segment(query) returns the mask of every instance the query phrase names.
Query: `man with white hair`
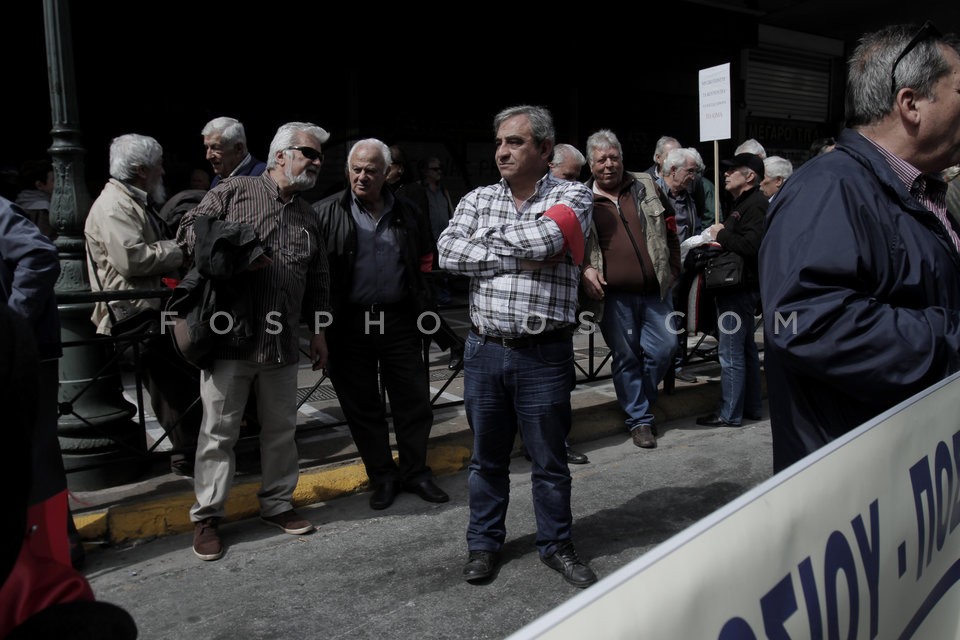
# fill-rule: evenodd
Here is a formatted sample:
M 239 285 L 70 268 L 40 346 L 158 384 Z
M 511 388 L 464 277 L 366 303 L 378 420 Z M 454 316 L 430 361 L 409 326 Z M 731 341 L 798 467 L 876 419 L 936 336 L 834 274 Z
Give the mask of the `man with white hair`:
M 266 164 L 252 156 L 248 151 L 245 130 L 242 123 L 231 117 L 222 116 L 213 119 L 206 124 L 201 132 L 206 153 L 206 158 L 210 163 L 215 175 L 209 187 L 214 188 L 221 180 L 231 176 L 258 176 L 266 170 Z
M 676 219 L 678 239 L 680 243 L 701 232 L 701 220 L 691 191 L 696 180 L 702 175 L 704 164 L 698 152 L 692 148 L 676 148 L 668 152 L 661 166 L 662 181 L 665 194 L 673 209 Z
M 599 323 L 604 340 L 612 352 L 612 376 L 618 400 L 626 416 L 625 425 L 636 447 L 651 449 L 657 447 L 653 408 L 658 397 L 658 388 L 672 362 L 677 343 L 670 317 L 674 308 L 671 291 L 680 273 L 680 250 L 675 221 L 666 198 L 647 173 L 632 174 L 625 171 L 621 144 L 614 132 L 602 128 L 589 136 L 586 146 L 592 177 L 587 183 L 593 193 L 594 228 L 581 279 L 581 286 L 587 298 L 593 301 L 594 322 Z
M 760 183 L 759 188 L 768 199 L 772 201 L 775 195 L 782 187 L 785 181 L 789 178 L 793 171 L 793 165 L 788 159 L 778 156 L 771 156 L 764 159 L 763 163 L 765 176 Z
M 744 141 L 736 148 L 734 155 L 739 155 L 743 153 L 750 153 L 759 156 L 762 160 L 767 157 L 765 149 L 760 142 L 752 138 Z
M 584 155 L 578 149 L 572 145 L 564 143 L 559 143 L 554 148 L 553 157 L 549 165 L 551 173 L 556 177 L 565 180 L 574 181 L 578 181 L 583 167 L 586 162 Z
M 155 209 L 165 200 L 163 150 L 155 138 L 138 134 L 126 134 L 115 138 L 110 145 L 109 164 L 110 178 L 91 207 L 85 223 L 85 234 L 89 280 L 94 290 L 113 291 L 162 289 L 165 276 L 176 277 L 185 257 Z M 171 471 L 190 476 L 200 421 L 200 409 L 191 406 L 197 397 L 197 384 L 188 367 L 174 354 L 170 340 L 142 340 L 138 372 L 142 384 L 146 389 L 155 415 L 176 450 L 171 457 Z M 113 321 L 146 309 L 160 309 L 158 297 L 116 301 L 95 303 L 92 318 L 99 334 L 111 334 Z M 126 348 L 123 357 L 130 357 L 133 350 Z
M 427 448 L 433 421 L 427 365 L 423 357 L 421 329 L 439 328 L 439 319 L 428 319 L 435 306 L 431 287 L 425 276 L 433 261 L 434 242 L 430 227 L 413 202 L 386 187 L 387 172 L 392 160 L 389 146 L 373 137 L 356 142 L 347 154 L 346 175 L 350 187 L 313 205 L 330 263 L 332 311 L 329 374 L 372 487 L 370 507 L 378 511 L 389 507 L 401 491 L 412 492 L 428 502 L 445 503 L 450 497 L 434 483 L 432 471 L 427 464 Z M 381 390 L 381 382 L 388 396 L 400 463 L 394 461 L 390 443 L 390 426 Z
M 327 366 L 327 344 L 318 315 L 329 311 L 329 276 L 325 247 L 314 210 L 300 194 L 314 186 L 323 162 L 322 146 L 330 135 L 322 128 L 311 123 L 293 122 L 280 126 L 271 144 L 266 172 L 258 176 L 242 176 L 224 181 L 207 193 L 199 205 L 183 216 L 176 239 L 191 254 L 208 243 L 198 241 L 198 222 L 208 216 L 254 232 L 265 252 L 227 281 L 234 291 L 243 291 L 252 338 L 239 343 L 225 340 L 215 344 L 210 365 L 201 371 L 202 426 L 197 449 L 194 483 L 197 500 L 189 512 L 195 525 L 193 551 L 200 560 L 218 560 L 224 552 L 218 531 L 232 483 L 235 465 L 234 446 L 239 437 L 243 411 L 251 390 L 257 391 L 262 475 L 259 497 L 261 521 L 296 536 L 314 531 L 314 526 L 295 512 L 291 501 L 299 476 L 298 456 L 295 439 L 297 416 L 297 387 L 301 317 L 309 318 L 311 359 L 315 370 Z

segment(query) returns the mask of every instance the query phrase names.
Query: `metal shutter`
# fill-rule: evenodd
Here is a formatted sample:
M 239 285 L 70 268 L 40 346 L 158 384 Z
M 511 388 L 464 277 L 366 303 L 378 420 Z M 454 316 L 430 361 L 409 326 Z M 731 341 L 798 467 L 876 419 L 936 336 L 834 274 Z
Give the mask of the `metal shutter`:
M 762 49 L 747 50 L 747 64 L 745 88 L 745 98 L 748 116 L 820 122 L 828 121 L 831 78 L 831 58 L 825 55 L 765 45 Z

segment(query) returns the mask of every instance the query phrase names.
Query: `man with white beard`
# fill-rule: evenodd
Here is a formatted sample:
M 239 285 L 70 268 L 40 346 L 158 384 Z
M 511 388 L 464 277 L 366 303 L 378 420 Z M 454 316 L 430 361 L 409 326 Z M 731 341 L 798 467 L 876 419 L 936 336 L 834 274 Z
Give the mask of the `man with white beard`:
M 316 214 L 300 193 L 313 188 L 323 162 L 322 144 L 330 138 L 328 132 L 312 123 L 293 122 L 280 126 L 271 144 L 265 173 L 259 176 L 234 176 L 221 181 L 181 221 L 176 237 L 183 250 L 195 258 L 212 242 L 201 235 L 213 218 L 254 234 L 263 252 L 252 256 L 226 282 L 244 309 L 251 331 L 250 338 L 239 342 L 224 340 L 214 343 L 211 362 L 201 370 L 200 394 L 203 407 L 203 420 L 197 446 L 194 483 L 197 500 L 189 514 L 195 525 L 193 551 L 200 560 L 217 560 L 223 555 L 223 547 L 218 531 L 232 483 L 235 465 L 234 446 L 239 438 L 242 414 L 251 391 L 256 392 L 260 439 L 262 478 L 259 496 L 261 521 L 294 536 L 313 532 L 314 526 L 295 512 L 291 499 L 299 477 L 296 431 L 300 317 L 309 318 L 310 355 L 315 371 L 327 366 L 327 344 L 319 317 L 329 313 L 329 273 L 325 245 Z
M 132 289 L 156 289 L 162 287 L 162 277 L 176 274 L 183 261 L 183 253 L 174 240 L 166 238 L 166 228 L 156 214 L 155 207 L 161 205 L 166 197 L 163 181 L 163 149 L 154 138 L 137 134 L 126 134 L 116 138 L 111 142 L 109 168 L 110 178 L 91 207 L 85 223 L 85 233 L 88 251 L 88 268 L 92 287 L 106 291 L 116 291 Z M 112 321 L 105 302 L 97 302 L 92 317 L 98 333 L 109 334 Z M 146 308 L 160 309 L 160 300 L 145 298 L 130 301 L 132 307 L 127 313 Z
M 166 276 L 176 277 L 185 257 L 154 208 L 162 204 L 165 197 L 162 147 L 153 137 L 136 134 L 126 134 L 115 138 L 110 145 L 109 164 L 110 178 L 92 206 L 85 222 L 85 232 L 89 280 L 93 290 L 114 291 L 160 289 Z M 192 405 L 200 391 L 195 371 L 175 354 L 171 342 L 163 336 L 140 339 L 141 358 L 136 362 L 128 342 L 122 345 L 125 359 L 138 364 L 138 375 L 149 396 L 157 420 L 169 436 L 174 452 L 171 457 L 171 470 L 181 475 L 192 475 L 193 460 L 201 417 L 200 407 Z M 111 334 L 113 322 L 145 309 L 160 309 L 161 300 L 155 297 L 119 301 L 97 302 L 91 318 L 100 334 Z

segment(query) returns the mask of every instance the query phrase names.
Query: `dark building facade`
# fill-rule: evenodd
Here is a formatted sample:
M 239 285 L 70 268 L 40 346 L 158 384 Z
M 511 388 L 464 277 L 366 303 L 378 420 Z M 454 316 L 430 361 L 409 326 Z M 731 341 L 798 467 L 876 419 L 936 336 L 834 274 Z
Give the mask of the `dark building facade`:
M 168 191 L 180 189 L 192 167 L 206 167 L 199 130 L 212 116 L 232 115 L 245 123 L 252 152 L 263 159 L 277 125 L 293 120 L 309 120 L 332 132 L 319 193 L 335 190 L 342 183 L 345 151 L 356 138 L 375 137 L 404 146 L 410 159 L 436 154 L 444 160 L 453 193 L 498 179 L 493 157 L 491 122 L 499 108 L 530 102 L 549 107 L 555 115 L 558 140 L 582 147 L 588 134 L 601 127 L 613 129 L 623 141 L 626 167 L 640 171 L 651 164 L 655 139 L 667 133 L 698 149 L 708 165 L 713 165 L 713 144 L 699 142 L 698 70 L 730 62 L 734 116 L 731 140 L 718 142 L 723 157 L 745 138 L 757 138 L 770 152 L 802 162 L 813 138 L 836 134 L 842 125 L 844 58 L 860 32 L 852 23 L 846 32 L 824 36 L 784 27 L 791 17 L 762 7 L 812 3 L 716 2 L 677 2 L 654 14 L 637 5 L 623 9 L 623 19 L 590 21 L 588 6 L 583 16 L 517 12 L 497 17 L 495 8 L 478 6 L 475 19 L 410 15 L 357 16 L 334 20 L 318 5 L 258 5 L 254 10 L 224 9 L 222 4 L 173 2 L 146 4 L 132 15 L 128 3 L 71 2 L 74 65 L 89 188 L 94 196 L 106 179 L 109 141 L 129 131 L 155 136 L 165 148 Z M 10 165 L 46 152 L 50 142 L 49 94 L 46 74 L 42 1 L 5 6 L 15 37 L 3 43 L 5 58 L 15 63 L 7 90 L 12 92 L 0 155 L 0 164 Z M 887 21 L 874 1 L 870 17 L 881 24 L 899 20 L 893 13 Z

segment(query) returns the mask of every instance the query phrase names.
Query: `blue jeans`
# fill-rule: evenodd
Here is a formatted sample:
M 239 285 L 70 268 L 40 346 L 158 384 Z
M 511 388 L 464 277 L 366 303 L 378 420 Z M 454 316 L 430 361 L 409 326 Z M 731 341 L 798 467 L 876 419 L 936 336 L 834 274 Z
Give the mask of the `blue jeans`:
M 612 377 L 619 403 L 627 415 L 626 426 L 631 431 L 643 424 L 652 425 L 654 421 L 653 408 L 658 396 L 658 387 L 672 363 L 672 357 L 678 346 L 675 324 L 669 315 L 674 310 L 671 298 L 662 301 L 657 295 L 645 295 L 613 292 L 606 294 L 603 314 L 600 325 L 605 342 L 612 352 Z
M 571 500 L 571 478 L 567 462 L 565 439 L 571 427 L 570 393 L 575 383 L 572 339 L 513 349 L 489 342 L 471 332 L 467 338 L 464 349 L 464 407 L 475 438 L 468 479 L 470 515 L 466 536 L 469 551 L 500 551 L 506 536 L 505 520 L 509 499 L 509 471 L 510 457 L 518 428 L 531 462 L 533 504 L 537 523 L 536 543 L 541 557 L 552 555 L 558 543 L 570 539 L 572 526 Z
M 727 423 L 737 425 L 741 424 L 744 412 L 750 415 L 759 415 L 762 409 L 760 367 L 758 352 L 754 336 L 754 320 L 759 294 L 754 291 L 736 291 L 715 295 L 718 316 L 718 354 L 721 367 L 721 401 L 718 416 Z

